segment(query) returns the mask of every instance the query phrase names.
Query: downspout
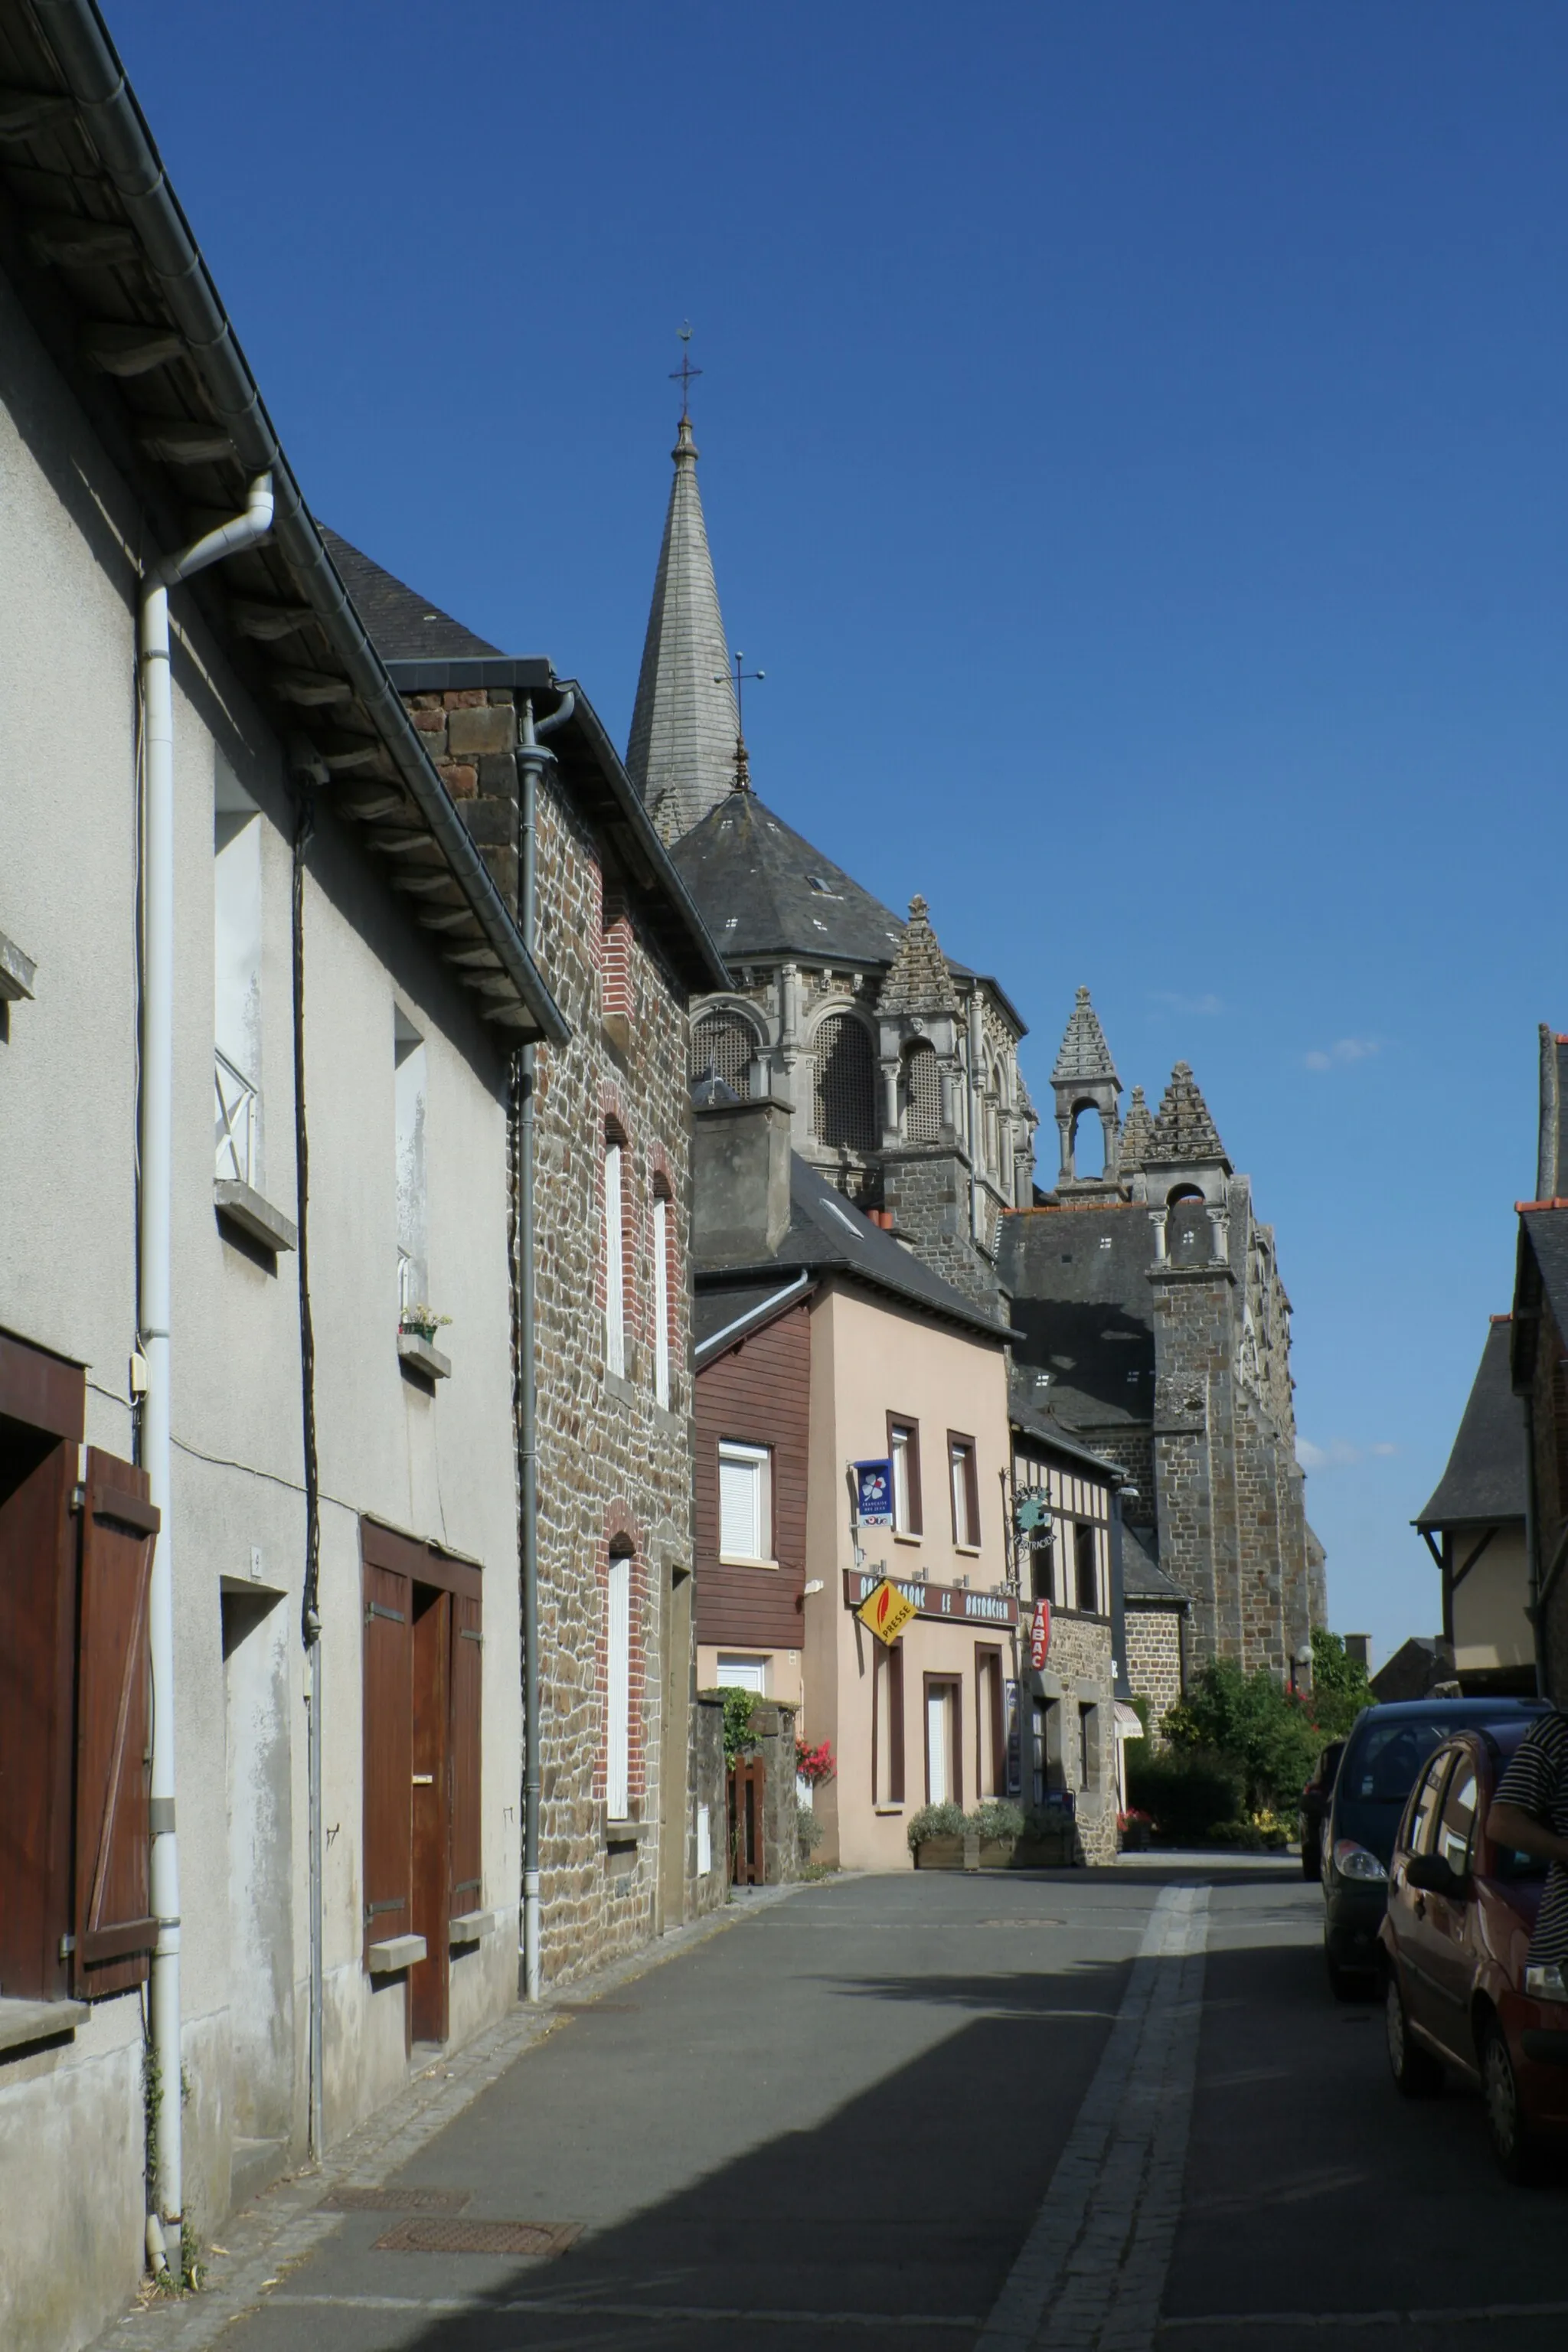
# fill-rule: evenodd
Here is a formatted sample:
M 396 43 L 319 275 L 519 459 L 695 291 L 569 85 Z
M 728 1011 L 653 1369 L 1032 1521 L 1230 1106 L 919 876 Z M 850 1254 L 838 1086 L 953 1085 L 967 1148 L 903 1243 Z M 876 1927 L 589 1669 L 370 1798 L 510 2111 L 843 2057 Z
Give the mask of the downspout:
M 537 1304 L 534 1183 L 536 1047 L 531 1042 L 519 1049 L 517 1269 L 519 1319 L 516 1410 L 521 1526 L 524 1732 L 522 1959 L 524 1999 L 537 2004 L 541 1996 L 541 1890 L 540 1849 L 542 1686 L 540 1652 L 538 1547 L 538 1450 L 535 1343 Z M 569 720 L 576 701 L 570 688 L 550 719 L 535 724 L 531 698 L 524 701 L 517 761 L 520 782 L 518 929 L 531 959 L 536 929 L 536 821 L 539 782 L 555 758 L 539 740 Z
M 273 522 L 272 477 L 264 473 L 251 482 L 245 512 L 153 567 L 143 580 L 139 608 L 138 647 L 142 705 L 145 850 L 142 891 L 143 960 L 139 1265 L 139 1342 L 148 1368 L 142 1413 L 142 1461 L 161 1524 L 155 1541 L 148 1602 L 153 1696 L 151 1804 L 151 1892 L 157 1933 L 153 1960 L 150 2009 L 153 2052 L 163 2090 L 153 2124 L 154 2190 L 167 2243 L 179 2248 L 183 2207 L 179 1872 L 175 1822 L 175 1729 L 171 1407 L 171 1328 L 174 1119 L 174 741 L 168 589 L 268 535 Z
M 1128 1671 L 1123 1556 L 1123 1514 L 1121 1481 L 1118 1476 L 1110 1486 L 1111 1626 L 1115 1669 L 1113 1696 L 1130 1704 L 1132 1697 Z

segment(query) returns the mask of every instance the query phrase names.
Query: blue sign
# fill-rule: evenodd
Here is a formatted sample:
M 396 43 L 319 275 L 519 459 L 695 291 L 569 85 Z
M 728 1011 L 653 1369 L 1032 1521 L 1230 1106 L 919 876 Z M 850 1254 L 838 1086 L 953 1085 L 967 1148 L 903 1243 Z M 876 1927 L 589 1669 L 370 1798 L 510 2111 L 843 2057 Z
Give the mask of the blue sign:
M 889 1459 L 855 1462 L 858 1522 L 860 1528 L 891 1528 L 893 1524 L 891 1465 Z

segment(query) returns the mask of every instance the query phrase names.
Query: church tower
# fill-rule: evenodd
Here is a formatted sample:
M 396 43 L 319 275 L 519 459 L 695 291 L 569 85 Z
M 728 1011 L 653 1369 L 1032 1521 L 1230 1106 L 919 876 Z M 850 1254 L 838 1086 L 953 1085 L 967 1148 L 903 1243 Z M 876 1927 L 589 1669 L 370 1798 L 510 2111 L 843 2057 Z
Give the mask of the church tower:
M 1118 1100 L 1121 1084 L 1087 986 L 1079 986 L 1052 1075 L 1060 1146 L 1060 1169 L 1057 1188 L 1058 1194 L 1116 1197 L 1120 1170 Z M 1077 1170 L 1077 1139 L 1083 1117 L 1098 1118 L 1103 1139 L 1102 1174 L 1080 1177 Z
M 628 740 L 626 768 L 667 845 L 689 832 L 725 797 L 735 780 L 739 728 L 737 706 L 697 477 L 698 451 L 684 403 L 672 457 L 675 467 Z

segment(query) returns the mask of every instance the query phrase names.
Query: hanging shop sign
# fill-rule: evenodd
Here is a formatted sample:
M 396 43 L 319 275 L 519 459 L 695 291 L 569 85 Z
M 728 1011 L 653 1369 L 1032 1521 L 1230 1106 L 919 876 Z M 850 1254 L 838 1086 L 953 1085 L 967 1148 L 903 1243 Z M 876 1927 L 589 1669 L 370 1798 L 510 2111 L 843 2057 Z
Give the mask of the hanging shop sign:
M 1049 1649 L 1051 1624 L 1050 1604 L 1047 1599 L 1036 1601 L 1030 1628 L 1030 1662 L 1032 1669 L 1038 1671 L 1045 1666 Z
M 875 1583 L 857 1612 L 860 1622 L 889 1648 L 895 1643 L 903 1628 L 917 1612 L 912 1601 L 886 1578 Z
M 860 1612 L 868 1598 L 884 1582 L 908 1600 L 910 1615 L 954 1622 L 1010 1627 L 1017 1622 L 1018 1604 L 1011 1593 L 942 1586 L 914 1580 L 887 1578 L 880 1567 L 845 1571 L 845 1599 L 847 1607 Z
M 885 1458 L 858 1462 L 853 1465 L 856 1483 L 858 1525 L 860 1529 L 891 1528 L 893 1521 L 891 1461 Z

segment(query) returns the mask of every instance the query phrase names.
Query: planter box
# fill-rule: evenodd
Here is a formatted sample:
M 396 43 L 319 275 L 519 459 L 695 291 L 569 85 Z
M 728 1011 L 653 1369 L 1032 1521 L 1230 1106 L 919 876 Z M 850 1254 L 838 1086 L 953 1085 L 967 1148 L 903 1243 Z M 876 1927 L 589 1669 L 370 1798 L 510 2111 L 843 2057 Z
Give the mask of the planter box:
M 1009 1866 L 1016 1868 L 1056 1868 L 1071 1866 L 1075 1859 L 1075 1839 L 1069 1831 L 1061 1837 L 1047 1839 L 1020 1839 L 1012 1850 Z
M 1118 1833 L 1121 1851 L 1128 1853 L 1142 1853 L 1150 1849 L 1150 1825 L 1146 1823 L 1130 1824 Z
M 982 1869 L 1005 1869 L 1012 1866 L 1017 1841 L 1006 1839 L 1003 1840 L 981 1840 L 978 1849 L 978 1867 Z
M 921 1869 L 962 1870 L 964 1866 L 964 1840 L 959 1836 L 940 1836 L 924 1839 L 915 1851 L 915 1867 Z

